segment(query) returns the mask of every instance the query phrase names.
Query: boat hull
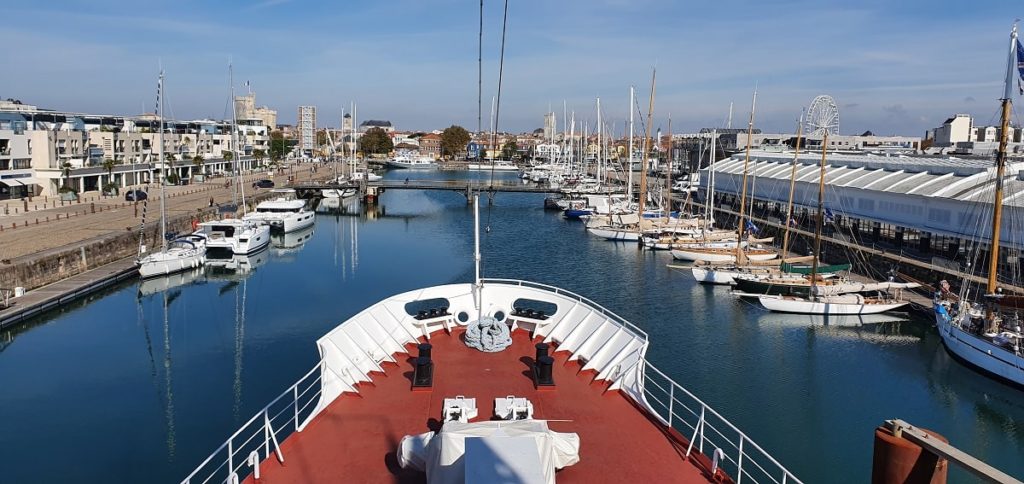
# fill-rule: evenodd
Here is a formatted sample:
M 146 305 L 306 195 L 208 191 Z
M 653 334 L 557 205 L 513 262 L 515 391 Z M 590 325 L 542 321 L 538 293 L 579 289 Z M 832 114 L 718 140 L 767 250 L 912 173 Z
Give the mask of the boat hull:
M 640 235 L 638 232 L 620 229 L 596 227 L 586 229 L 590 234 L 612 241 L 639 241 Z
M 812 301 L 801 298 L 795 298 L 776 296 L 760 296 L 758 300 L 764 308 L 777 312 L 800 314 L 835 315 L 850 315 L 877 314 L 889 311 L 905 306 L 907 302 L 861 304 L 851 303 L 839 303 L 823 301 Z
M 205 258 L 205 251 L 195 250 L 190 250 L 187 252 L 180 252 L 172 249 L 165 253 L 156 253 L 139 260 L 139 273 L 142 278 L 148 278 L 168 275 L 191 269 L 197 268 L 203 265 Z
M 726 250 L 720 251 L 715 251 L 693 250 L 689 248 L 672 249 L 673 259 L 697 262 L 736 263 L 736 256 L 735 252 Z M 765 253 L 747 253 L 746 258 L 752 261 L 765 261 L 773 259 L 778 255 L 773 252 Z
M 939 333 L 944 345 L 949 353 L 972 368 L 992 377 L 1024 387 L 1024 356 L 1015 354 L 1007 349 L 994 345 L 987 340 L 971 333 L 964 331 L 954 324 L 952 318 L 942 305 L 936 305 L 934 309 L 936 324 Z
M 700 283 L 720 285 L 730 285 L 735 283 L 734 276 L 738 273 L 735 271 L 731 271 L 723 269 L 718 269 L 702 267 L 692 267 L 691 272 L 695 280 Z
M 736 289 L 744 293 L 783 296 L 809 297 L 810 293 L 810 284 L 790 284 L 767 281 L 755 278 L 745 277 L 735 278 Z

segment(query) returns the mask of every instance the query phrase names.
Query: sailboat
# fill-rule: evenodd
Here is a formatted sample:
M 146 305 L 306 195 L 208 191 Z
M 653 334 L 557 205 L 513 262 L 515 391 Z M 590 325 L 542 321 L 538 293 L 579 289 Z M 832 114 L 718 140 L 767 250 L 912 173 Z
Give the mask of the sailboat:
M 828 131 L 823 134 L 822 147 L 822 154 L 819 171 L 819 186 L 817 216 L 814 244 L 814 256 L 811 261 L 812 267 L 808 282 L 809 290 L 808 297 L 768 295 L 759 295 L 758 300 L 762 306 L 771 311 L 802 314 L 843 315 L 875 314 L 893 310 L 906 305 L 908 302 L 899 297 L 902 288 L 896 288 L 896 297 L 890 297 L 887 292 L 877 297 L 867 297 L 860 294 L 846 294 L 820 295 L 818 288 L 823 282 L 818 274 L 819 257 L 821 245 L 821 235 L 824 218 L 824 188 L 827 154 Z
M 266 248 L 270 243 L 270 226 L 260 221 L 248 220 L 236 218 L 225 218 L 225 219 L 201 223 L 197 232 L 206 237 L 208 249 L 228 250 L 233 254 L 251 254 Z M 231 149 L 235 178 L 236 196 L 237 190 L 241 190 L 243 218 L 245 214 L 245 201 L 244 188 L 240 174 L 237 134 L 237 120 L 233 102 L 232 101 Z M 234 100 L 233 71 L 229 65 L 229 76 L 231 99 Z
M 745 227 L 744 222 L 744 216 L 747 192 L 747 182 L 750 159 L 750 151 L 754 118 L 756 110 L 756 97 L 757 93 L 755 88 L 752 101 L 752 107 L 748 124 L 746 155 L 744 165 L 737 233 L 737 245 L 733 248 L 702 245 L 682 247 L 672 250 L 673 259 L 696 262 L 734 263 L 743 264 L 747 261 L 764 261 L 771 260 L 777 257 L 778 253 L 770 248 L 756 245 L 756 240 L 746 241 L 754 243 L 744 244 L 744 230 L 749 228 L 752 233 L 754 228 L 752 223 L 748 222 L 751 227 Z
M 997 280 L 1001 232 L 1004 176 L 1006 171 L 1009 124 L 1012 108 L 1012 85 L 1014 77 L 1020 77 L 1020 81 L 1024 83 L 1024 48 L 1018 40 L 1016 23 L 1011 32 L 1010 45 L 1002 106 L 1000 138 L 996 159 L 992 230 L 990 235 L 991 247 L 989 253 L 986 292 L 981 300 L 973 303 L 968 301 L 968 282 L 963 282 L 960 296 L 951 293 L 945 280 L 934 298 L 934 313 L 938 331 L 947 350 L 960 360 L 985 373 L 1018 385 L 1024 385 L 1024 334 L 1021 330 L 1021 321 L 1015 311 L 1004 311 L 1009 305 L 999 304 L 1005 300 L 1017 300 L 1019 296 L 1003 295 Z
M 189 236 L 168 242 L 167 231 L 166 198 L 165 187 L 167 176 L 167 171 L 164 160 L 164 147 L 163 136 L 164 132 L 163 111 L 163 89 L 164 75 L 162 70 L 159 75 L 158 88 L 158 113 L 159 121 L 158 146 L 158 161 L 161 168 L 160 198 L 161 218 L 161 250 L 142 257 L 137 262 L 139 273 L 141 277 L 145 278 L 170 274 L 199 267 L 204 263 L 206 250 L 205 239 L 200 236 Z

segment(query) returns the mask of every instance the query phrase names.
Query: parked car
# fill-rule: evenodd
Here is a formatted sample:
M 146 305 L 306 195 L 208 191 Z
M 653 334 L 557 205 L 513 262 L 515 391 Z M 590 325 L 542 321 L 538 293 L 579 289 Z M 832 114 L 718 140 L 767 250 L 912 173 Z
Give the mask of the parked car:
M 125 201 L 141 201 L 145 200 L 149 197 L 146 191 L 135 189 L 134 190 L 130 190 L 125 193 Z
M 274 182 L 269 179 L 262 179 L 253 183 L 253 188 L 274 188 Z

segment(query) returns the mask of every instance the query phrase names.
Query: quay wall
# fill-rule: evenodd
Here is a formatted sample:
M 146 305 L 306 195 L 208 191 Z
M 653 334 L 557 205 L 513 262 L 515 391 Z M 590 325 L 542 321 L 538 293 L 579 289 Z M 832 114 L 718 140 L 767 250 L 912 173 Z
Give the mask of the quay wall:
M 113 232 L 72 244 L 12 259 L 0 265 L 0 288 L 23 287 L 30 290 L 63 280 L 88 270 L 129 257 L 137 255 L 140 241 L 139 224 L 133 219 L 126 219 L 126 223 L 133 223 L 122 233 Z M 189 233 L 192 229 L 193 220 L 198 222 L 216 219 L 216 208 L 206 208 L 189 215 L 168 218 L 168 232 Z M 143 235 L 145 245 L 149 251 L 160 246 L 160 225 L 158 218 L 147 223 Z M 248 206 L 253 206 L 258 202 L 269 197 L 272 193 L 266 192 L 255 196 L 246 202 Z

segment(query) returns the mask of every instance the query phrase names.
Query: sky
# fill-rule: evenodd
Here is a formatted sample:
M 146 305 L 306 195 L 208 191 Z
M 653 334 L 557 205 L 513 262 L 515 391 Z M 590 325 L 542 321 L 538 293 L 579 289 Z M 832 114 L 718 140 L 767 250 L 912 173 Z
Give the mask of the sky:
M 842 134 L 921 135 L 954 113 L 973 113 L 976 124 L 996 123 L 1010 29 L 1015 17 L 1024 17 L 1024 4 L 1017 0 L 970 2 L 947 0 L 784 1 L 510 0 L 498 129 L 515 132 L 537 129 L 550 108 L 563 126 L 563 109 L 595 127 L 599 96 L 605 123 L 621 134 L 629 115 L 629 86 L 637 86 L 636 111 L 646 115 L 653 69 L 657 72 L 652 128 L 678 133 L 725 125 L 733 102 L 733 127 L 746 127 L 755 85 L 758 91 L 755 126 L 767 132 L 793 132 L 801 111 L 817 94 L 830 94 L 839 106 Z M 295 123 L 297 105 L 316 105 L 319 126 L 339 126 L 342 109 L 356 101 L 360 120 L 386 118 L 402 130 L 433 130 L 457 124 L 476 130 L 478 107 L 477 73 L 479 2 L 475 0 L 316 1 L 312 0 L 174 1 L 53 0 L 44 2 L 8 2 L 0 32 L 6 43 L 0 51 L 0 96 L 60 111 L 130 115 L 152 110 L 159 67 L 165 69 L 167 114 L 177 119 L 229 117 L 228 63 L 233 64 L 235 92 L 242 93 L 248 80 L 259 104 L 277 109 L 280 123 Z M 492 99 L 497 91 L 503 2 L 484 0 L 483 128 L 488 130 Z

